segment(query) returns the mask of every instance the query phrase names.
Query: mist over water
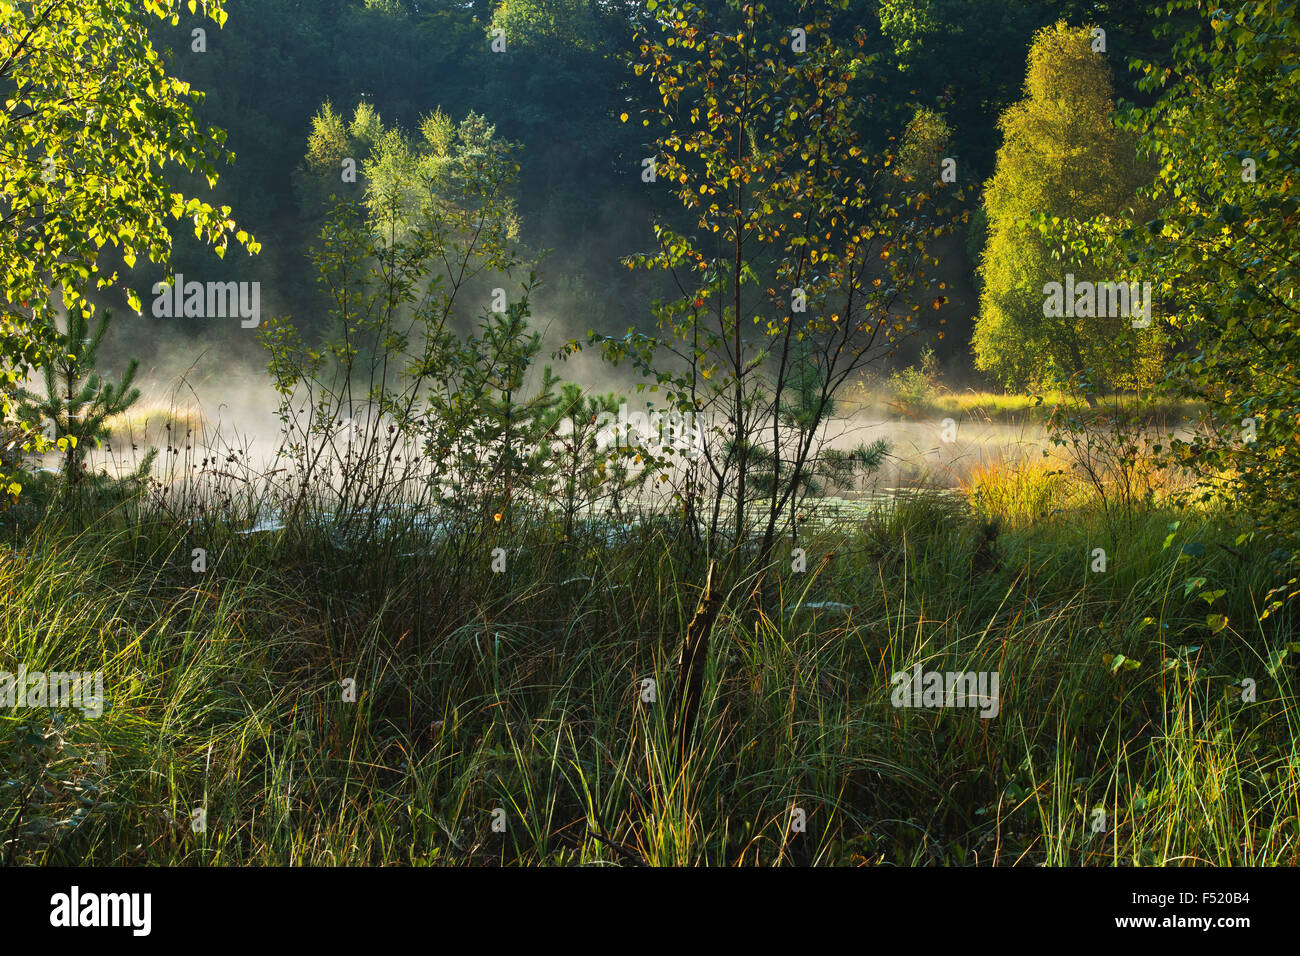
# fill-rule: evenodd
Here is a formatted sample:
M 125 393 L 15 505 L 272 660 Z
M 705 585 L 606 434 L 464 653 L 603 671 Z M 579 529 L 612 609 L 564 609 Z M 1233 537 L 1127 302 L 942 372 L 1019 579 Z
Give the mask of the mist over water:
M 89 455 L 91 468 L 120 472 L 134 467 L 152 445 L 161 451 L 153 472 L 157 477 L 168 471 L 168 455 L 190 450 L 200 459 L 237 454 L 251 472 L 266 472 L 276 467 L 276 454 L 284 434 L 277 414 L 279 399 L 266 372 L 246 360 L 232 360 L 211 346 L 197 354 L 172 353 L 138 374 L 142 397 L 133 411 L 116 422 L 112 439 Z M 849 490 L 837 489 L 832 494 L 849 498 L 901 487 L 960 487 L 973 469 L 1028 460 L 1049 448 L 1045 430 L 1037 424 L 948 419 L 938 412 L 929 417 L 912 419 L 885 414 L 878 408 L 845 402 L 821 431 L 824 448 L 846 451 L 884 439 L 889 447 L 883 466 Z M 554 367 L 566 380 L 580 382 L 589 393 L 613 392 L 625 399 L 631 412 L 654 408 L 645 394 L 636 393 L 636 381 L 603 363 L 595 353 L 585 352 Z
M 142 397 L 131 411 L 114 422 L 112 438 L 87 456 L 90 468 L 119 474 L 134 469 L 151 446 L 160 450 L 152 472 L 160 480 L 173 481 L 181 477 L 171 461 L 186 456 L 193 462 L 237 459 L 248 474 L 265 474 L 275 469 L 284 430 L 278 415 L 280 400 L 266 368 L 267 356 L 256 330 L 241 328 L 237 320 L 214 320 L 201 325 L 144 315 L 117 310 L 99 364 L 115 380 L 131 357 L 141 360 L 136 382 Z M 883 438 L 890 446 L 883 466 L 850 489 L 829 490 L 834 497 L 856 498 L 908 487 L 958 488 L 976 468 L 1028 460 L 1049 448 L 1044 429 L 1036 423 L 990 421 L 967 415 L 955 420 L 942 411 L 908 418 L 885 407 L 890 396 L 877 389 L 868 401 L 859 393 L 839 399 L 835 414 L 819 429 L 824 448 L 847 451 Z M 547 366 L 563 381 L 578 383 L 588 395 L 613 393 L 628 404 L 629 412 L 663 409 L 662 396 L 636 387 L 647 382 L 626 365 L 612 366 L 591 345 L 564 357 L 555 354 L 569 340 L 585 341 L 593 321 L 608 325 L 608 317 L 585 319 L 581 300 L 561 289 L 539 296 L 529 323 L 542 334 L 542 348 L 528 374 L 529 387 L 535 386 Z M 597 330 L 611 334 L 627 330 L 604 328 Z
M 1045 430 L 1038 425 L 953 419 L 956 426 L 953 441 L 945 441 L 944 415 L 936 413 L 932 419 L 913 420 L 880 417 L 878 412 L 858 411 L 832 421 L 825 430 L 829 447 L 845 450 L 883 438 L 890 444 L 890 450 L 884 466 L 867 480 L 867 486 L 876 490 L 903 487 L 955 488 L 961 486 L 973 469 L 1021 461 L 1040 456 L 1049 446 Z

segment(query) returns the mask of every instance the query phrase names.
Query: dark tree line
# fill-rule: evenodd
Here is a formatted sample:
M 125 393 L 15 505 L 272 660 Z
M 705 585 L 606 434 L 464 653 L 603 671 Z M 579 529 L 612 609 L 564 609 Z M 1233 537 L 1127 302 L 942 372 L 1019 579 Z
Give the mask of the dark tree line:
M 581 324 L 609 332 L 647 322 L 655 286 L 619 267 L 619 257 L 649 247 L 651 215 L 671 211 L 671 202 L 640 181 L 640 164 L 649 147 L 641 124 L 618 122 L 621 112 L 640 109 L 654 93 L 630 71 L 637 23 L 654 14 L 633 0 L 420 0 L 231 0 L 229 21 L 222 30 L 209 29 L 205 53 L 191 50 L 195 17 L 156 27 L 156 43 L 172 52 L 175 73 L 206 92 L 201 118 L 229 132 L 228 145 L 239 159 L 223 173 L 213 201 L 232 205 L 263 245 L 263 256 L 240 264 L 241 276 L 264 281 L 274 306 L 310 323 L 314 290 L 306 256 L 321 209 L 304 209 L 292 183 L 301 168 L 312 116 L 327 101 L 348 116 L 361 101 L 372 104 L 388 123 L 413 131 L 436 108 L 457 120 L 474 110 L 495 125 L 498 136 L 522 144 L 518 202 L 524 240 L 534 251 L 549 250 L 539 304 L 550 295 Z M 884 81 L 852 92 L 867 104 L 863 143 L 878 150 L 901 132 L 918 105 L 932 107 L 948 120 L 963 182 L 977 186 L 989 177 L 1000 140 L 996 118 L 1020 95 L 1028 46 L 1036 29 L 1061 19 L 1104 24 L 1118 99 L 1144 99 L 1124 66 L 1131 55 L 1159 61 L 1163 42 L 1150 36 L 1156 15 L 1133 3 L 1057 0 L 854 0 L 845 11 L 833 11 L 832 29 L 849 34 L 864 25 Z M 972 278 L 984 237 L 981 217 L 975 214 L 968 237 L 947 244 L 942 268 L 955 293 L 943 315 L 952 334 L 935 344 L 941 358 L 969 362 L 968 324 L 975 307 Z M 208 251 L 179 237 L 177 267 L 195 272 L 220 266 Z M 771 17 L 800 23 L 798 2 L 771 3 Z M 739 16 L 737 3 L 706 5 L 721 27 Z M 497 24 L 506 32 L 506 51 L 494 53 L 489 32 Z

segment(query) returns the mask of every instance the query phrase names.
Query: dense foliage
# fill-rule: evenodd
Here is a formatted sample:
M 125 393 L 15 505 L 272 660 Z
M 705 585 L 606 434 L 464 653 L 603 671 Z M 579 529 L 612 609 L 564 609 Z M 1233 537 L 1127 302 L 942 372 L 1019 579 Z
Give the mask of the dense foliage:
M 173 242 L 168 219 L 189 219 L 195 237 L 223 255 L 232 238 L 256 251 L 256 243 L 230 219 L 231 210 L 173 190 L 164 173 L 167 167 L 182 166 L 214 183 L 225 132 L 203 126 L 193 111 L 202 97 L 189 84 L 169 74 L 147 31 L 152 20 L 179 22 L 180 0 L 96 0 L 92 2 L 0 2 L 0 89 L 4 95 L 0 119 L 0 203 L 6 227 L 0 231 L 3 307 L 0 317 L 0 421 L 10 418 L 15 386 L 49 349 L 80 350 L 80 343 L 60 339 L 54 322 L 58 310 L 94 312 L 93 291 L 118 284 L 120 267 L 131 268 L 142 255 L 155 263 L 167 263 Z M 220 1 L 204 3 L 204 14 L 214 29 L 228 17 Z M 39 447 L 41 436 L 20 430 L 5 441 Z M 139 292 L 124 287 L 118 297 L 138 312 Z M 21 486 L 8 481 L 8 493 L 15 494 Z
M 1300 307 L 1295 296 L 1300 270 L 1296 241 L 1300 212 L 1296 117 L 1300 115 L 1300 77 L 1295 60 L 1300 24 L 1293 5 L 1279 0 L 1252 0 L 1227 7 L 1188 1 L 1177 6 L 1201 14 L 1200 28 L 1176 35 L 1174 66 L 1145 65 L 1149 87 L 1163 95 L 1151 109 L 1134 109 L 1126 118 L 1159 168 L 1153 191 L 1154 215 L 1123 247 L 1129 259 L 1155 276 L 1170 304 L 1164 316 L 1184 344 L 1170 373 L 1169 386 L 1208 405 L 1212 417 L 1198 441 L 1178 443 L 1179 457 L 1204 473 L 1228 476 L 1233 497 L 1261 526 L 1291 534 L 1296 531 L 1296 481 L 1300 471 Z

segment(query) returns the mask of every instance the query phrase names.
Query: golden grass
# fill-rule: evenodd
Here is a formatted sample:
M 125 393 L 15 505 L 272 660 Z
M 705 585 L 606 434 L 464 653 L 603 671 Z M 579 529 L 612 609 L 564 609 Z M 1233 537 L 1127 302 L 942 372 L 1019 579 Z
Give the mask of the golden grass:
M 961 476 L 960 487 L 976 511 L 988 518 L 997 518 L 1010 528 L 1021 528 L 1041 520 L 1055 511 L 1080 504 L 1087 496 L 1075 478 L 1068 473 L 1068 468 L 1059 459 L 1039 457 L 982 461 L 974 464 Z
M 166 444 L 170 437 L 183 437 L 188 433 L 197 434 L 207 422 L 200 409 L 161 402 L 142 402 L 124 413 L 110 418 L 106 423 L 112 439 L 127 440 L 137 444 Z
M 1054 406 L 1083 409 L 1085 402 L 1058 390 L 1045 390 L 1037 395 L 967 389 L 958 391 L 942 386 L 933 387 L 923 396 L 898 394 L 886 388 L 861 384 L 849 391 L 844 401 L 869 409 L 874 409 L 907 417 L 945 416 L 980 421 L 1015 423 L 1042 422 Z M 1199 408 L 1192 404 L 1164 397 L 1145 399 L 1140 397 L 1109 394 L 1101 398 L 1102 405 L 1117 403 L 1140 406 L 1144 416 L 1150 420 L 1172 422 L 1194 416 Z

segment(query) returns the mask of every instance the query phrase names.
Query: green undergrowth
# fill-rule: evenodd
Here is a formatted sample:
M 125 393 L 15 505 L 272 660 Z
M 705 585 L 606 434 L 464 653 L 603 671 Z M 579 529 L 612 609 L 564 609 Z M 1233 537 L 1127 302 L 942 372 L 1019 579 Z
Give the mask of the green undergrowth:
M 1244 536 L 1230 512 L 1142 508 L 1122 527 L 1073 492 L 1035 521 L 1018 521 L 979 500 L 916 493 L 784 548 L 763 592 L 752 576 L 733 579 L 712 634 L 702 709 L 684 766 L 677 766 L 673 710 L 676 655 L 704 583 L 704 564 L 668 519 L 646 519 L 617 534 L 595 526 L 566 538 L 544 520 L 470 538 L 344 541 L 311 526 L 241 535 L 240 521 L 183 524 L 125 505 L 75 523 L 53 511 L 0 549 L 0 671 L 104 671 L 104 715 L 45 708 L 0 708 L 0 823 L 4 862 L 63 864 L 874 864 L 1296 864 L 1299 803 L 1291 613 L 1269 599 L 1290 571 L 1268 542 Z M 924 671 L 998 673 L 997 716 L 969 707 L 894 707 L 894 676 L 919 664 Z M 492 547 L 505 547 L 505 571 L 493 573 Z

